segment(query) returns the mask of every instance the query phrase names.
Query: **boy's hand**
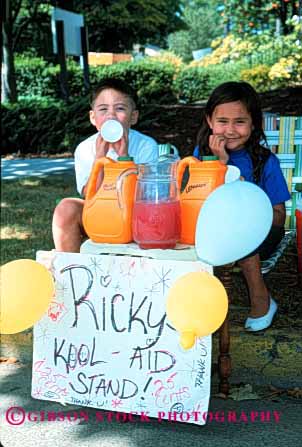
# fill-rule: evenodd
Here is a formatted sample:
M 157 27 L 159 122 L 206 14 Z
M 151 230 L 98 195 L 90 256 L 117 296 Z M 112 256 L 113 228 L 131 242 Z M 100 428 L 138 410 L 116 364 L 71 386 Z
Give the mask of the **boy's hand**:
M 128 156 L 128 133 L 125 129 L 122 138 L 118 141 L 114 143 L 111 143 L 111 144 L 118 156 Z
M 223 135 L 214 134 L 209 136 L 209 145 L 211 150 L 214 155 L 219 157 L 219 160 L 226 165 L 229 159 L 229 156 L 226 151 L 225 146 L 226 141 Z
M 109 143 L 104 140 L 100 133 L 98 134 L 96 141 L 96 159 L 98 159 L 106 156 L 109 149 Z

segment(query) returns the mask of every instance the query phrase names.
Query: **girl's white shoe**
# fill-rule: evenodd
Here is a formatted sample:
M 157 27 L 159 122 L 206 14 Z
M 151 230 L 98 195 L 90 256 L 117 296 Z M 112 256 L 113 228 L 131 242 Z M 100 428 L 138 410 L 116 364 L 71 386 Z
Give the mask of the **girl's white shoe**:
M 276 313 L 278 307 L 276 302 L 270 296 L 270 303 L 268 312 L 264 316 L 256 318 L 247 317 L 245 324 L 245 328 L 246 330 L 251 332 L 255 332 L 266 329 L 270 326 Z

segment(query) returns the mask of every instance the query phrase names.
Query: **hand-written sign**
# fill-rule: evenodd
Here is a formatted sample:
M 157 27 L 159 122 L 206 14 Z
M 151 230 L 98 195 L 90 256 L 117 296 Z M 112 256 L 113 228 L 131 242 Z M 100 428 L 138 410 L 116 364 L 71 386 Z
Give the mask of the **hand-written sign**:
M 52 269 L 56 284 L 56 295 L 47 312 L 34 328 L 34 342 L 32 396 L 36 398 L 129 413 L 146 414 L 151 417 L 168 418 L 169 412 L 186 413 L 185 421 L 204 425 L 204 419 L 195 415 L 207 412 L 210 392 L 211 336 L 199 339 L 191 350 L 185 351 L 179 346 L 179 335 L 168 322 L 165 311 L 165 301 L 166 293 L 177 278 L 188 272 L 205 270 L 207 266 L 198 262 L 178 261 L 166 261 L 128 256 L 97 255 L 62 253 L 56 253 L 52 261 Z M 37 260 L 44 264 L 45 252 L 38 252 Z

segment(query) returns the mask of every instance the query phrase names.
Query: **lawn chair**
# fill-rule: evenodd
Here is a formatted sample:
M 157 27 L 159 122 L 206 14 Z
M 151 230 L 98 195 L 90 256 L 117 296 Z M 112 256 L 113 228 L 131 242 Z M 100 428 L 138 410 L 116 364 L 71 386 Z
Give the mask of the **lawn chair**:
M 295 212 L 297 201 L 301 199 L 302 169 L 302 117 L 297 117 L 279 116 L 275 114 L 265 114 L 264 119 L 264 128 L 269 148 L 276 154 L 280 161 L 281 168 L 284 174 L 292 199 L 286 203 L 287 220 L 286 218 L 286 234 L 275 251 L 269 259 L 262 262 L 261 267 L 262 273 L 266 274 L 272 270 L 283 253 L 290 243 L 295 237 Z M 219 330 L 219 358 L 220 392 L 228 395 L 229 389 L 229 385 L 228 380 L 231 373 L 230 340 L 229 321 L 228 315 Z M 221 279 L 228 293 L 229 301 L 231 296 L 233 263 L 223 267 Z
M 175 155 L 179 155 L 178 149 L 173 145 L 169 143 L 165 144 L 159 144 L 158 147 L 158 155 L 159 157 L 165 155 L 171 154 Z
M 285 116 L 281 117 L 275 114 L 265 114 L 264 119 L 264 128 L 267 139 L 268 147 L 276 154 L 280 161 L 280 165 L 287 183 L 291 196 L 291 200 L 286 203 L 286 233 L 276 250 L 269 259 L 262 262 L 261 267 L 262 273 L 265 274 L 272 270 L 287 247 L 291 243 L 295 236 L 295 230 L 296 226 L 295 217 L 295 212 L 298 200 L 302 197 L 300 185 L 302 184 L 302 117 Z

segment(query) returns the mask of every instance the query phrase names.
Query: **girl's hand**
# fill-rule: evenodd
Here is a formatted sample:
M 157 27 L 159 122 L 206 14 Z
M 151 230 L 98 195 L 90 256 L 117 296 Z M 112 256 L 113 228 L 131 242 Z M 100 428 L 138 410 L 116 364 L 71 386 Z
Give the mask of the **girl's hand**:
M 229 156 L 226 151 L 225 146 L 226 141 L 223 135 L 214 134 L 209 136 L 209 146 L 211 150 L 214 155 L 219 157 L 219 159 L 223 164 L 227 164 L 228 160 L 229 160 Z

